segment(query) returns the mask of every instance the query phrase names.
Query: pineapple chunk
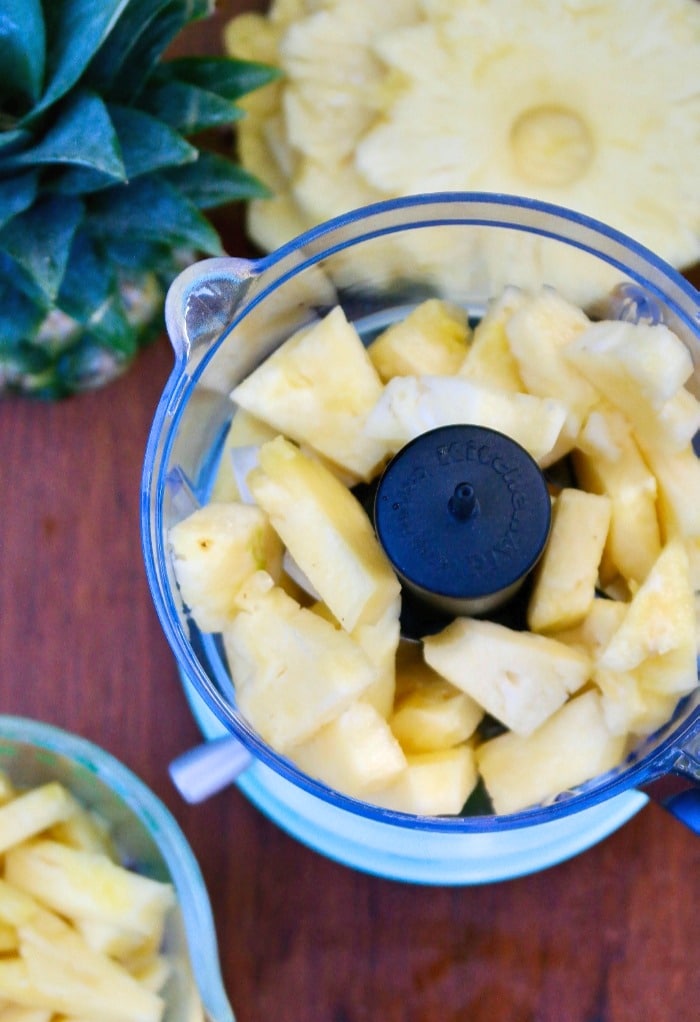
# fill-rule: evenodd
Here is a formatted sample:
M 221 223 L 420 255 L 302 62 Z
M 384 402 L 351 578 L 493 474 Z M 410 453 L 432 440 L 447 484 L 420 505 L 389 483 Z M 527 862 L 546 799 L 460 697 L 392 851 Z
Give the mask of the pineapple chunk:
M 258 446 L 277 436 L 277 431 L 264 421 L 257 418 L 242 408 L 237 408 L 231 422 L 224 446 L 230 450 L 243 446 Z
M 688 389 L 682 388 L 657 410 L 657 429 L 651 429 L 649 422 L 645 423 L 646 429 L 637 426 L 637 434 L 643 438 L 647 446 L 652 448 L 658 445 L 662 450 L 675 452 L 682 449 L 691 442 L 700 428 L 700 402 Z
M 568 695 L 578 690 L 590 676 L 591 660 L 585 653 L 548 637 L 514 630 L 490 621 L 458 617 L 441 632 L 423 640 L 425 661 L 451 683 L 469 695 L 489 713 L 519 735 L 528 735 L 536 729 L 566 701 Z
M 611 518 L 607 541 L 602 555 L 599 572 L 601 586 L 605 588 L 621 579 L 631 594 L 644 579 L 661 551 L 661 539 L 656 504 L 650 494 L 642 495 L 635 499 L 631 492 L 611 497 Z
M 34 919 L 44 909 L 31 894 L 12 884 L 0 876 L 0 920 L 4 924 L 15 928 L 15 930 Z
M 241 500 L 241 493 L 233 469 L 233 455 L 237 449 L 247 447 L 257 447 L 268 440 L 273 439 L 277 433 L 272 427 L 251 415 L 243 409 L 237 409 L 232 420 L 223 445 L 219 462 L 209 497 L 210 502 L 222 503 Z
M 639 584 L 644 580 L 662 548 L 656 506 L 657 481 L 645 462 L 634 438 L 629 420 L 611 405 L 603 405 L 590 414 L 578 438 L 577 447 L 571 454 L 576 477 L 582 488 L 593 493 L 605 494 L 612 500 L 612 514 L 601 574 L 607 581 L 619 573 L 628 583 Z
M 694 371 L 690 354 L 681 340 L 665 326 L 619 321 L 603 321 L 594 324 L 567 345 L 564 351 L 567 360 L 596 386 L 601 394 L 628 417 L 641 443 L 667 452 L 680 450 L 691 440 L 700 425 L 700 404 L 682 387 Z
M 392 785 L 372 793 L 372 802 L 395 811 L 422 816 L 455 815 L 459 813 L 476 785 L 478 778 L 473 749 L 467 743 L 450 748 L 409 755 L 406 768 Z
M 0 852 L 4 852 L 39 834 L 43 831 L 69 818 L 77 810 L 77 803 L 70 793 L 58 782 L 49 782 L 19 795 L 0 808 Z
M 650 657 L 642 661 L 634 670 L 641 687 L 645 692 L 673 696 L 677 699 L 693 690 L 698 685 L 698 668 L 697 645 L 687 636 L 685 641 L 676 648 L 666 653 Z
M 505 328 L 510 348 L 527 391 L 541 397 L 560 398 L 564 397 L 569 408 L 564 434 L 572 444 L 587 413 L 599 399 L 599 392 L 583 375 L 567 361 L 563 354 L 565 345 L 588 328 L 590 322 L 581 309 L 570 303 L 551 287 L 545 287 L 527 298 L 507 321 Z
M 303 455 L 296 446 L 281 436 L 261 447 L 259 457 L 260 467 L 249 474 L 248 485 L 259 505 L 264 509 L 295 562 L 344 628 L 350 632 L 360 624 L 377 622 L 399 595 L 400 585 L 388 559 L 381 548 L 366 512 L 353 495 L 326 468 Z
M 406 767 L 406 759 L 399 744 L 386 721 L 373 706 L 363 700 L 357 700 L 332 721 L 321 728 L 310 738 L 289 750 L 289 757 L 308 774 L 317 778 L 335 789 L 353 797 L 362 799 L 377 789 L 391 784 Z
M 556 634 L 556 640 L 581 649 L 586 652 L 595 660 L 603 648 L 607 645 L 615 631 L 619 628 L 627 612 L 627 604 L 619 601 L 602 597 L 595 597 L 587 614 L 578 624 L 569 629 L 560 630 Z
M 384 613 L 376 622 L 357 625 L 351 634 L 377 669 L 377 678 L 363 694 L 363 701 L 370 703 L 384 719 L 389 719 L 394 704 L 396 685 L 396 658 L 400 640 L 400 625 L 401 597 L 397 596 Z
M 510 349 L 505 328 L 509 318 L 525 299 L 525 294 L 518 288 L 511 286 L 505 288 L 501 295 L 489 303 L 484 315 L 474 328 L 472 339 L 464 359 L 457 373 L 474 381 L 501 390 L 515 392 L 525 389 L 515 360 Z
M 363 431 L 365 418 L 381 395 L 382 383 L 354 327 L 347 321 L 341 307 L 336 306 L 323 320 L 294 334 L 233 390 L 231 397 L 237 404 L 298 443 L 305 443 L 359 478 L 369 480 L 385 455 L 382 446 Z
M 377 669 L 355 639 L 313 611 L 302 607 L 262 573 L 239 594 L 239 612 L 223 633 L 224 644 L 241 711 L 269 745 L 284 753 L 304 741 L 340 714 L 376 680 Z
M 235 600 L 238 590 L 254 572 L 265 569 L 275 577 L 281 571 L 282 546 L 261 508 L 235 502 L 225 504 L 211 503 L 198 509 L 170 529 L 169 538 L 173 553 L 173 566 L 182 597 L 198 626 L 204 632 L 221 632 L 235 612 Z
M 580 490 L 567 488 L 562 490 L 554 502 L 550 538 L 536 570 L 534 584 L 527 610 L 528 627 L 536 632 L 550 632 L 570 627 L 581 621 L 590 610 L 594 599 L 598 568 L 606 539 L 611 515 L 611 503 L 608 497 L 597 495 Z
M 466 694 L 443 678 L 424 662 L 419 648 L 410 645 L 401 651 L 397 665 L 397 692 L 394 712 L 390 720 L 391 729 L 406 753 L 429 752 L 458 745 L 471 737 L 483 716 L 483 708 Z
M 388 383 L 365 423 L 365 430 L 368 435 L 381 442 L 386 454 L 394 454 L 415 437 L 440 426 L 465 423 L 491 427 L 509 436 L 527 450 L 535 460 L 543 465 L 554 448 L 567 415 L 566 406 L 560 401 L 519 393 L 509 393 L 474 382 L 462 376 L 423 376 L 419 377 L 396 377 Z
M 382 380 L 387 381 L 395 376 L 418 375 L 449 375 L 457 371 L 465 357 L 470 331 L 466 312 L 460 307 L 439 299 L 429 299 L 419 305 L 403 319 L 390 326 L 368 346 L 368 353 Z
M 375 681 L 362 694 L 362 701 L 370 703 L 385 720 L 389 719 L 393 708 L 396 688 L 396 657 L 400 639 L 400 623 L 401 599 L 399 595 L 376 623 L 358 625 L 350 634 L 355 639 L 377 670 Z M 337 628 L 342 627 L 325 603 L 317 601 L 310 609 L 332 623 Z
M 687 444 L 684 448 L 674 453 L 665 453 L 644 444 L 643 454 L 656 480 L 658 489 L 657 508 L 661 532 L 665 542 L 673 538 L 692 540 L 700 539 L 700 462 L 691 444 Z
M 624 736 L 629 734 L 640 735 L 647 735 L 655 731 L 670 719 L 679 697 L 675 694 L 670 694 L 647 689 L 641 684 L 644 664 L 640 668 L 629 672 L 598 669 L 594 670 L 594 681 L 602 695 L 602 707 L 607 726 L 611 733 Z
M 483 743 L 475 750 L 477 765 L 497 814 L 514 813 L 547 800 L 616 766 L 624 753 L 625 736 L 611 734 L 607 726 L 600 695 L 592 690 L 571 699 L 529 736 L 506 733 Z
M 688 555 L 681 541 L 673 540 L 665 546 L 644 582 L 634 596 L 623 621 L 599 656 L 598 667 L 621 671 L 631 670 L 650 658 L 663 655 L 678 650 L 685 650 L 686 667 L 680 674 L 691 689 L 698 678 L 695 669 L 696 620 L 694 595 L 690 579 L 690 569 Z
M 129 971 L 139 983 L 147 989 L 157 993 L 165 988 L 167 981 L 173 974 L 177 961 L 171 963 L 165 955 L 152 955 L 147 960 L 129 964 Z M 185 1009 L 184 1018 L 190 1022 L 206 1022 L 196 991 L 189 990 L 181 992 L 190 1000 Z
M 595 378 L 595 385 L 605 392 L 612 390 L 614 395 L 607 398 L 617 405 L 617 399 L 634 406 L 640 395 L 658 407 L 676 394 L 692 375 L 693 367 L 691 356 L 685 345 L 669 328 L 662 324 L 653 325 L 619 320 L 607 320 L 588 325 L 587 329 L 569 342 L 566 348 L 566 356 L 586 377 Z

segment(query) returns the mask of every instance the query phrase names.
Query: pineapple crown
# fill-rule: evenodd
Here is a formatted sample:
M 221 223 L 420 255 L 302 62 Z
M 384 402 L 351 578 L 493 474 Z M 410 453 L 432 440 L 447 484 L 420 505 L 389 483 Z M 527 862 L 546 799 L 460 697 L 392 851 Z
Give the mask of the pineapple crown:
M 197 253 L 221 254 L 219 234 L 202 211 L 228 202 L 267 194 L 255 177 L 220 152 L 203 150 L 189 140 L 192 136 L 230 124 L 242 115 L 237 99 L 276 77 L 278 71 L 255 62 L 219 57 L 161 58 L 167 46 L 187 23 L 213 13 L 212 0 L 55 0 L 0 0 L 0 303 L 0 388 L 57 396 L 103 382 L 129 363 L 143 339 L 143 330 L 159 316 L 164 291 L 174 274 Z

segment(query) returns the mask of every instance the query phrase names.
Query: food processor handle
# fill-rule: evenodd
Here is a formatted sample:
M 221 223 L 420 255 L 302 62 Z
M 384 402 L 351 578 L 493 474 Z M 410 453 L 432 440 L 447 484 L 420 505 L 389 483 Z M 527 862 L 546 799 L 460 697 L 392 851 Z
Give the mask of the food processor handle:
M 679 749 L 669 772 L 662 776 L 653 779 L 642 786 L 642 790 L 692 830 L 696 834 L 700 835 L 700 714 L 690 735 Z
M 232 736 L 226 736 L 206 742 L 186 751 L 170 763 L 169 768 L 171 779 L 182 796 L 188 803 L 197 803 L 205 800 L 233 782 L 252 763 L 253 757 L 237 739 Z
M 256 265 L 253 261 L 232 257 L 216 257 L 200 261 L 184 269 L 170 285 L 165 302 L 165 319 L 167 331 L 178 361 L 186 365 L 197 349 L 209 347 L 230 325 L 236 311 L 256 276 Z

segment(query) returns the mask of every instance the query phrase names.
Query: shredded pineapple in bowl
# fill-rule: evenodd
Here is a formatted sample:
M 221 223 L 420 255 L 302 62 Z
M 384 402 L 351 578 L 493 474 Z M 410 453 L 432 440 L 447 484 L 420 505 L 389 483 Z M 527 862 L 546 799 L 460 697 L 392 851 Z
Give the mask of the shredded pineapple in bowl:
M 162 803 L 130 771 L 104 751 L 77 736 L 33 720 L 0 716 L 0 927 L 3 954 L 0 960 L 0 998 L 4 1006 L 39 1011 L 48 1022 L 65 1016 L 113 1022 L 234 1022 L 221 982 L 213 926 L 207 895 L 197 863 L 181 831 Z

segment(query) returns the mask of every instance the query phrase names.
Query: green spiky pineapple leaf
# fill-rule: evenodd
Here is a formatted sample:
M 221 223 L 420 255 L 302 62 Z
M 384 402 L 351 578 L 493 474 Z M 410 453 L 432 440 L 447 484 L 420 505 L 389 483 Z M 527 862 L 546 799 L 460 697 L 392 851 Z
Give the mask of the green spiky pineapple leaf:
M 202 152 L 196 162 L 168 170 L 164 176 L 184 196 L 195 206 L 200 209 L 211 209 L 242 198 L 249 199 L 269 197 L 269 191 L 259 180 L 229 159 L 219 154 Z
M 120 81 L 130 77 L 132 87 L 140 88 L 151 69 L 179 30 L 170 38 L 166 37 L 159 47 L 154 47 L 147 41 L 173 0 L 142 0 L 129 4 L 118 21 L 91 60 L 85 75 L 85 82 L 98 92 L 107 93 L 113 98 L 118 98 L 116 87 Z M 211 12 L 212 4 L 208 0 L 194 0 L 190 21 Z M 147 51 L 151 58 L 142 63 L 141 58 Z
M 229 124 L 242 116 L 242 111 L 236 105 L 236 99 L 278 78 L 278 71 L 255 62 L 234 61 L 224 58 L 207 58 L 193 57 L 173 60 L 157 69 L 144 91 L 141 100 L 143 107 L 184 134 L 191 134 L 223 124 Z
M 220 255 L 224 253 L 217 232 L 206 218 L 174 187 L 161 177 L 154 175 L 138 179 L 125 186 L 117 186 L 97 194 L 92 204 L 91 227 L 94 235 L 100 239 L 116 235 L 148 241 L 167 242 L 171 247 L 186 246 L 210 255 Z
M 167 73 L 176 77 L 181 81 L 218 94 L 230 100 L 235 100 L 279 78 L 281 72 L 277 69 L 252 61 L 239 60 L 235 61 L 221 57 L 203 57 L 193 56 L 173 59 L 165 66 Z
M 83 215 L 83 206 L 80 200 L 73 198 L 44 197 L 8 222 L 0 231 L 0 249 L 17 262 L 47 299 L 52 300 L 56 298 L 66 269 L 71 242 Z
M 222 128 L 221 146 L 230 149 L 229 127 L 243 114 L 236 100 L 278 76 L 277 70 L 231 58 L 194 57 L 166 60 L 164 52 L 185 25 L 213 12 L 214 0 L 67 0 L 0 0 L 0 293 L 0 391 L 10 389 L 54 398 L 103 383 L 124 369 L 147 338 L 162 328 L 162 304 L 167 287 L 177 273 L 200 255 L 220 255 L 223 250 L 217 231 L 202 211 L 222 204 L 269 194 L 263 185 L 229 158 L 209 150 Z
M 117 180 L 126 180 L 126 174 L 117 133 L 104 101 L 96 93 L 86 90 L 78 90 L 62 107 L 56 118 L 39 143 L 32 148 L 7 156 L 3 162 L 4 170 L 44 164 L 78 165 Z
M 188 23 L 211 13 L 213 9 L 212 0 L 169 0 L 165 3 L 148 0 L 148 6 L 157 8 L 152 17 L 139 25 L 123 52 L 118 74 L 109 82 L 109 91 L 114 99 L 124 102 L 133 101 L 140 93 L 152 68 L 161 57 L 171 42 Z M 143 3 L 132 0 L 132 4 L 138 9 Z
M 0 83 L 0 94 L 4 97 L 26 96 L 34 104 L 39 98 L 44 75 L 45 44 L 43 12 L 39 0 L 7 0 L 3 6 L 3 17 L 0 23 L 0 65 L 2 72 Z
M 32 137 L 31 133 L 25 129 L 11 129 L 4 131 L 0 130 L 0 158 L 4 155 L 13 153 L 18 151 L 31 142 Z M 11 120 L 11 115 L 8 115 L 7 120 Z
M 89 63 L 93 54 L 107 37 L 120 15 L 129 4 L 130 0 L 101 0 L 97 4 L 92 0 L 44 0 L 43 11 L 46 28 L 47 49 L 46 62 L 46 87 L 40 100 L 28 119 L 33 120 L 75 86 Z
M 130 356 L 135 350 L 135 339 L 120 299 L 115 272 L 87 231 L 81 229 L 73 239 L 67 268 L 60 289 L 60 306 L 66 314 L 81 324 L 86 325 L 109 346 Z
M 0 180 L 0 228 L 14 217 L 21 213 L 32 205 L 37 195 L 39 184 L 39 174 L 37 170 L 29 170 L 8 180 Z
M 141 96 L 143 107 L 172 128 L 186 135 L 191 135 L 208 129 L 230 124 L 242 115 L 242 111 L 233 102 L 214 93 L 173 79 L 149 84 Z
M 130 181 L 139 176 L 164 168 L 176 166 L 196 160 L 199 152 L 179 134 L 161 121 L 137 109 L 110 104 L 108 110 L 123 168 L 123 180 Z M 98 191 L 114 184 L 114 177 L 96 168 L 73 166 L 62 171 L 50 185 L 51 190 L 63 194 L 79 195 Z
M 138 109 L 111 104 L 109 110 L 119 141 L 127 177 L 130 181 L 139 176 L 167 167 L 177 166 L 195 161 L 198 155 L 196 147 L 187 142 L 183 136 L 158 119 Z
M 0 351 L 7 357 L 15 347 L 22 343 L 26 337 L 32 336 L 39 327 L 46 314 L 46 304 L 42 301 L 37 301 L 23 289 L 16 286 L 17 276 L 23 272 L 10 257 L 0 251 Z

